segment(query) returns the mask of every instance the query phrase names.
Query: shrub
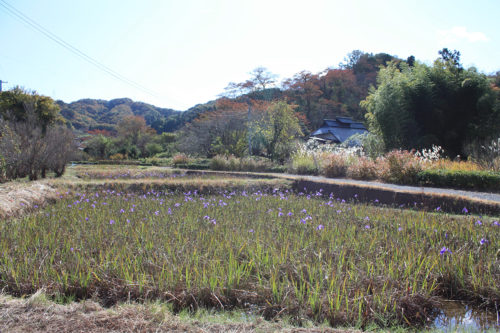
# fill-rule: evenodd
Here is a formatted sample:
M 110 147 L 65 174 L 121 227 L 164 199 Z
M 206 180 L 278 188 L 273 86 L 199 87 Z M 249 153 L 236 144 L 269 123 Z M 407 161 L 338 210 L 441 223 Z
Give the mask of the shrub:
M 312 155 L 297 154 L 292 157 L 290 168 L 290 172 L 300 174 L 312 174 L 317 175 L 319 171 L 317 166 Z
M 493 171 L 500 172 L 500 156 L 495 158 L 491 161 L 490 167 Z
M 278 166 L 269 160 L 270 159 L 255 157 L 250 157 L 238 158 L 232 155 L 217 155 L 211 159 L 210 164 L 210 168 L 214 170 L 241 171 L 268 171 L 272 170 Z
M 385 155 L 384 158 L 377 159 L 377 163 L 379 164 L 381 172 L 379 173 L 379 177 L 386 182 L 405 184 L 415 184 L 417 174 L 424 168 L 421 160 L 413 154 L 411 152 L 399 150 L 393 150 Z
M 245 157 L 240 159 L 240 169 L 243 171 L 258 171 L 262 172 L 265 171 L 269 171 L 279 166 L 270 160 L 266 158 L 258 157 Z
M 365 157 L 359 157 L 355 163 L 350 164 L 347 168 L 347 176 L 354 179 L 371 180 L 378 178 L 378 171 L 377 173 L 378 168 L 377 164 L 373 159 Z
M 120 153 L 116 153 L 116 154 L 109 156 L 110 160 L 123 160 L 125 159 L 125 155 L 124 155 Z
M 240 166 L 239 159 L 233 155 L 229 155 L 228 157 L 227 155 L 228 170 L 235 171 L 240 171 Z
M 338 154 L 329 154 L 325 158 L 321 160 L 321 164 L 320 171 L 324 176 L 329 177 L 345 177 L 347 172 L 348 162 L 346 156 Z
M 156 158 L 159 158 L 164 159 L 172 157 L 172 153 L 167 151 L 159 153 L 153 156 Z
M 170 158 L 160 158 L 156 156 L 149 158 L 147 158 L 143 161 L 147 164 L 150 164 L 156 166 L 167 166 L 172 164 L 172 159 Z
M 175 167 L 176 166 L 183 164 L 187 164 L 192 160 L 187 155 L 183 153 L 178 153 L 180 154 L 176 154 L 172 159 L 172 163 Z
M 147 153 L 148 156 L 153 156 L 162 152 L 163 151 L 163 147 L 160 144 L 151 142 L 146 144 L 145 149 Z
M 227 160 L 226 156 L 222 155 L 217 155 L 213 157 L 210 162 L 210 169 L 215 170 L 227 170 L 228 166 Z
M 440 170 L 430 169 L 422 171 L 417 174 L 417 179 L 420 184 L 426 186 L 449 187 L 465 189 L 486 190 L 500 191 L 500 173 L 489 171 L 470 171 Z

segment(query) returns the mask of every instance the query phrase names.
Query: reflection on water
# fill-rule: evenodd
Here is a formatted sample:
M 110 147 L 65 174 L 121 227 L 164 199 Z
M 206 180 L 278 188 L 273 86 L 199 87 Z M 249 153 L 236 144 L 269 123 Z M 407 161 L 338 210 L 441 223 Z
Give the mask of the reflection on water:
M 449 301 L 443 301 L 442 303 L 440 315 L 435 319 L 434 324 L 435 328 L 448 332 L 463 331 L 479 331 L 490 330 L 495 331 L 500 329 L 500 316 L 498 312 L 477 309 L 473 309 L 459 302 Z

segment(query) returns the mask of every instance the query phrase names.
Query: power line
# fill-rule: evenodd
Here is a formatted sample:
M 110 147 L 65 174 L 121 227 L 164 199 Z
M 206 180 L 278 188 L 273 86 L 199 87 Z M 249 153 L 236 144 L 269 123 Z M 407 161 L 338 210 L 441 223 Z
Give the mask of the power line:
M 0 5 L 9 15 L 13 16 L 22 21 L 45 36 L 82 59 L 104 72 L 125 84 L 127 84 L 148 94 L 159 98 L 158 94 L 152 90 L 134 81 L 127 78 L 108 67 L 65 41 L 42 26 L 5 1 L 4 0 L 0 0 Z

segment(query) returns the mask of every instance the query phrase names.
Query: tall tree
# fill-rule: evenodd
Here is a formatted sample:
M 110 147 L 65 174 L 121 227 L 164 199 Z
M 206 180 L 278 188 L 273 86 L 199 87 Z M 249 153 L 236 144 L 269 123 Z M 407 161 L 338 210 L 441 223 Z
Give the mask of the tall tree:
M 30 92 L 18 87 L 16 87 L 11 90 L 0 93 L 0 116 L 7 120 L 18 121 L 25 121 L 27 118 L 27 107 L 34 113 L 44 132 L 48 125 L 59 122 L 63 123 L 64 121 L 60 114 L 60 108 L 50 97 L 39 95 L 35 92 Z
M 450 156 L 464 155 L 464 145 L 469 142 L 485 140 L 500 133 L 500 113 L 498 106 L 498 92 L 493 89 L 487 77 L 473 68 L 463 70 L 455 52 L 455 56 L 436 59 L 432 67 L 417 62 L 412 68 L 405 63 L 397 64 L 393 62 L 386 68 L 381 70 L 378 77 L 378 88 L 373 90 L 363 103 L 366 110 L 371 129 L 381 134 L 388 148 L 417 148 L 428 147 L 433 144 L 442 146 Z
M 307 119 L 311 120 L 315 127 L 321 120 L 321 114 L 318 118 L 318 97 L 322 95 L 322 92 L 319 85 L 318 75 L 315 75 L 308 71 L 301 71 L 293 76 L 291 79 L 288 79 L 283 82 L 283 86 L 287 91 L 287 95 L 290 96 L 306 115 Z
M 291 151 L 293 139 L 297 138 L 303 135 L 300 126 L 299 121 L 294 111 L 292 106 L 283 101 L 279 101 L 271 104 L 266 113 L 264 120 L 260 125 L 260 129 L 266 141 L 267 152 L 271 158 L 282 162 L 288 157 Z

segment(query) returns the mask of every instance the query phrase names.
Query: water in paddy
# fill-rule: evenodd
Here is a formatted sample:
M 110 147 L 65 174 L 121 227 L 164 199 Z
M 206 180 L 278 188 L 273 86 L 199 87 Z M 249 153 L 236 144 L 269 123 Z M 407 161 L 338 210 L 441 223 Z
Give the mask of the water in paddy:
M 473 332 L 482 332 L 484 331 L 499 332 L 500 330 L 500 305 L 497 311 L 493 310 L 486 311 L 486 310 L 472 308 L 455 301 L 442 301 L 441 314 L 434 320 L 434 328 L 446 332 L 454 332 L 458 331 Z

